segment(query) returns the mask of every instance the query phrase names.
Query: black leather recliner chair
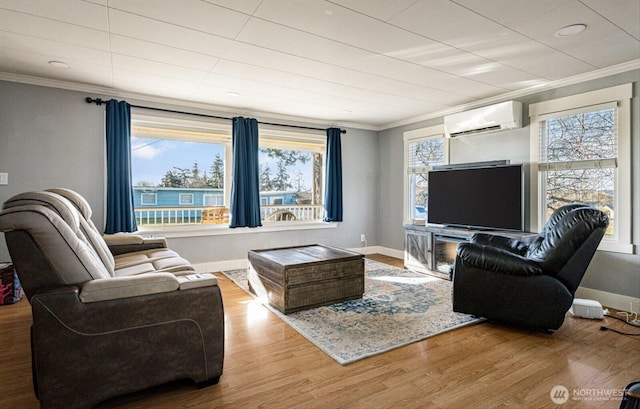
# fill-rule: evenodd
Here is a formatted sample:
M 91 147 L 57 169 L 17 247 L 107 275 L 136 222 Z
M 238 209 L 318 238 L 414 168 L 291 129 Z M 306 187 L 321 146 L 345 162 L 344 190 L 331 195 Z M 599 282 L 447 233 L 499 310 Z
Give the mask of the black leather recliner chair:
M 570 204 L 559 208 L 552 214 L 539 236 L 533 242 L 527 243 L 505 237 L 486 234 L 475 234 L 470 242 L 459 244 L 453 270 L 453 310 L 515 325 L 545 330 L 556 330 L 562 325 L 567 311 L 572 304 L 575 292 L 608 226 L 608 216 L 597 209 L 580 204 Z

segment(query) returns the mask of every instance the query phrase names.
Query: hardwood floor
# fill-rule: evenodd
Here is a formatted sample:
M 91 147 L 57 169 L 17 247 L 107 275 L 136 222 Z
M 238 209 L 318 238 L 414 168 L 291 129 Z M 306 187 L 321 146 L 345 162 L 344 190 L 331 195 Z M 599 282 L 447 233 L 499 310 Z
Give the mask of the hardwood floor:
M 573 388 L 582 393 L 616 393 L 632 380 L 640 380 L 640 339 L 599 330 L 601 324 L 627 332 L 640 332 L 609 317 L 602 321 L 579 319 L 568 316 L 563 326 L 553 335 L 532 332 L 486 323 L 465 327 L 342 367 L 266 309 L 254 303 L 249 295 L 219 274 L 219 281 L 225 303 L 226 333 L 225 368 L 219 384 L 198 391 L 192 384 L 176 383 L 111 401 L 101 406 L 115 408 L 455 408 L 617 408 L 620 400 L 570 400 L 561 407 L 553 403 L 549 395 L 554 386 L 563 384 L 572 394 Z M 30 306 L 25 299 L 16 304 L 0 307 L 0 343 L 2 347 L 0 373 L 0 408 L 38 408 L 39 404 L 32 391 L 29 342 Z M 401 266 L 403 261 L 382 256 L 371 256 L 380 261 Z

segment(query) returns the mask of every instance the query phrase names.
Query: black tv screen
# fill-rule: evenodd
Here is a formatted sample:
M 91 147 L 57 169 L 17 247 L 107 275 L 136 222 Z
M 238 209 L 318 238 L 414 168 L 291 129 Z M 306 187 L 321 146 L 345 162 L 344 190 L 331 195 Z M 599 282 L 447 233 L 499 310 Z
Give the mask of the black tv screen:
M 514 230 L 523 231 L 524 226 L 523 203 L 523 174 L 522 165 L 497 166 L 462 168 L 430 171 L 428 177 L 428 206 L 427 219 L 428 223 L 454 226 L 504 230 Z

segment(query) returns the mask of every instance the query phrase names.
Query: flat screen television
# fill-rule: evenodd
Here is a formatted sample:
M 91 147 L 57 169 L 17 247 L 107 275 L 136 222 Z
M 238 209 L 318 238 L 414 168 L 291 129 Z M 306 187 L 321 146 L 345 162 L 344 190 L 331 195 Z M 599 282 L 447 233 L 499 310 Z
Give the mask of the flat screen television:
M 428 179 L 428 194 L 427 217 L 427 223 L 469 228 L 524 231 L 524 181 L 522 164 L 514 165 L 471 167 L 464 167 L 429 171 Z

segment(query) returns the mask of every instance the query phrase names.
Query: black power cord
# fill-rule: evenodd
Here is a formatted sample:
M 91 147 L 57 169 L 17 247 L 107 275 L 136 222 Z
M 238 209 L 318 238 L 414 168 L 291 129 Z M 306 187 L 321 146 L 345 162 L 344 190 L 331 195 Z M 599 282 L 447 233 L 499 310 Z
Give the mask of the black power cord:
M 601 326 L 600 329 L 602 331 L 610 331 L 621 335 L 630 336 L 640 336 L 640 333 L 635 334 L 633 333 L 628 333 L 604 326 Z M 619 317 L 611 316 L 612 315 L 607 315 L 608 318 L 611 318 L 616 319 L 636 328 L 640 328 L 638 325 L 631 323 L 626 320 Z
M 614 329 L 605 326 L 601 326 L 600 329 L 602 331 L 610 331 L 621 335 L 630 336 L 640 336 L 640 334 L 627 333 Z

